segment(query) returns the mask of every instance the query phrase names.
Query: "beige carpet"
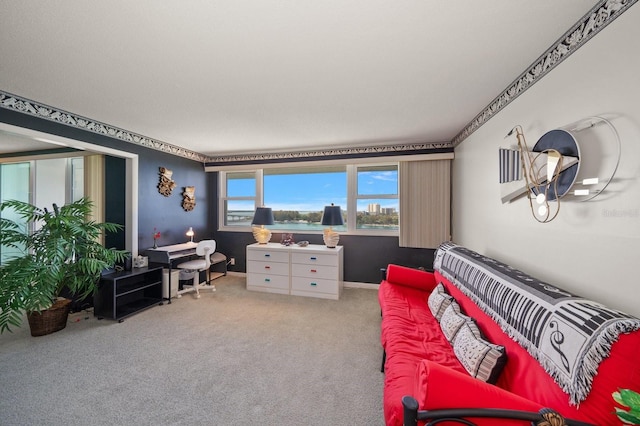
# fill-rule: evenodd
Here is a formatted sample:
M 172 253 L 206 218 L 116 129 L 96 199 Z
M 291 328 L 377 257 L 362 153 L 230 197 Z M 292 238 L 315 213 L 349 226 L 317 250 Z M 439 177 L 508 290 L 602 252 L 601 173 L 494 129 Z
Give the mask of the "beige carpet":
M 199 301 L 189 295 L 130 317 L 122 323 L 97 319 L 84 313 L 73 314 L 66 329 L 48 336 L 31 337 L 26 322 L 15 332 L 0 334 L 0 425 L 199 425 L 239 425 L 244 424 L 279 425 L 382 425 L 382 374 L 379 370 L 381 358 L 379 339 L 380 314 L 375 290 L 346 288 L 339 301 L 250 292 L 246 290 L 244 276 L 228 276 L 215 281 L 217 293 L 204 292 Z

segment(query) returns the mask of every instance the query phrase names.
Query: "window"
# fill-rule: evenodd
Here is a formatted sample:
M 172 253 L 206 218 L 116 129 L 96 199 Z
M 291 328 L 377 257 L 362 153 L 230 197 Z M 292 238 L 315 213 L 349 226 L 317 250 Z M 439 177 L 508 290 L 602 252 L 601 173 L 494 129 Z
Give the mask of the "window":
M 257 197 L 256 176 L 257 172 L 235 172 L 226 174 L 224 190 L 222 192 L 221 203 L 224 207 L 224 214 L 220 216 L 224 217 L 224 226 L 250 226 L 256 206 Z
M 262 170 L 237 172 L 220 172 L 220 227 L 227 230 L 250 227 L 255 207 L 264 205 L 272 208 L 275 224 L 267 227 L 274 230 L 297 232 L 319 232 L 325 228 L 321 223 L 323 208 L 332 203 L 341 207 L 343 212 L 345 225 L 334 228 L 340 232 L 386 234 L 397 235 L 399 210 L 398 193 L 398 165 L 393 164 L 358 166 L 352 165 L 266 168 Z
M 46 158 L 24 162 L 0 164 L 0 202 L 11 200 L 17 200 L 33 203 L 38 207 L 50 207 L 53 202 L 61 206 L 70 200 L 75 201 L 84 196 L 84 157 L 75 157 L 71 158 Z M 0 248 L 0 264 L 17 255 L 21 255 L 23 250 L 4 246 Z M 21 222 L 21 220 L 15 211 L 8 209 L 0 212 L 0 217 Z M 25 221 L 21 223 L 26 231 L 28 225 Z M 58 173 L 49 173 L 52 169 Z
M 18 200 L 26 202 L 30 202 L 31 191 L 30 176 L 32 168 L 32 163 L 28 162 L 0 164 L 0 202 L 11 200 Z M 0 249 L 0 265 L 13 257 L 20 255 L 23 249 L 23 246 L 19 248 L 3 246 Z M 28 224 L 23 222 L 14 210 L 6 209 L 0 213 L 0 217 L 15 221 L 21 225 L 25 230 Z
M 70 168 L 70 182 L 68 186 L 70 187 L 70 196 L 69 198 L 71 202 L 77 201 L 85 195 L 84 190 L 84 157 L 78 157 L 74 158 L 70 158 L 68 164 Z
M 307 168 L 288 168 L 268 169 L 264 170 L 264 205 L 272 208 L 275 224 L 269 228 L 274 230 L 303 231 L 321 231 L 324 227 L 320 224 L 324 206 L 332 204 L 340 205 L 345 212 L 347 208 L 347 181 L 346 166 L 322 168 L 311 167 Z M 346 225 L 334 228 L 339 231 L 346 231 Z
M 399 230 L 398 169 L 397 165 L 383 165 L 380 166 L 357 167 L 357 212 L 356 229 L 372 229 Z

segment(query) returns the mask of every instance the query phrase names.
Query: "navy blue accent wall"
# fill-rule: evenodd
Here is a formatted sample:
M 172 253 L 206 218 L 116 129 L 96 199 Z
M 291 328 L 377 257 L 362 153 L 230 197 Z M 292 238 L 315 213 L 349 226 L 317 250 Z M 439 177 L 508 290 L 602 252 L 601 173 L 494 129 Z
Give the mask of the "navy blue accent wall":
M 162 152 L 99 134 L 9 110 L 1 109 L 0 121 L 9 124 L 136 154 L 139 156 L 138 194 L 138 238 L 139 250 L 143 251 L 153 245 L 152 231 L 155 226 L 161 233 L 160 245 L 165 245 L 185 242 L 189 239 L 184 234 L 190 225 L 194 228 L 197 240 L 213 237 L 214 222 L 210 221 L 209 202 L 217 203 L 209 199 L 208 180 L 202 163 Z M 173 179 L 177 185 L 170 197 L 165 197 L 158 192 L 159 170 L 161 166 L 173 170 Z M 107 163 L 106 193 L 114 195 L 122 190 L 122 181 L 112 175 L 123 172 L 121 165 Z M 188 213 L 181 208 L 183 186 L 196 186 L 196 208 Z M 119 210 L 124 206 L 110 206 Z
M 230 271 L 246 272 L 246 246 L 255 242 L 250 232 L 228 232 L 216 231 L 218 222 L 218 172 L 205 173 L 201 163 L 109 137 L 20 113 L 3 109 L 0 115 L 1 122 L 137 154 L 139 158 L 138 192 L 139 196 L 138 205 L 139 230 L 138 241 L 140 252 L 153 245 L 152 233 L 155 226 L 161 233 L 160 246 L 188 241 L 185 233 L 189 226 L 194 228 L 196 240 L 212 238 L 217 241 L 219 251 L 236 259 L 236 265 L 228 267 Z M 390 262 L 408 266 L 432 269 L 434 250 L 405 248 L 398 247 L 398 237 L 342 235 L 340 241 L 344 248 L 344 280 L 352 282 L 380 283 L 379 269 L 386 267 Z M 173 179 L 177 185 L 170 197 L 164 197 L 158 192 L 159 170 L 161 166 L 173 171 Z M 181 208 L 183 186 L 196 186 L 196 208 L 190 212 L 186 212 Z M 296 241 L 307 240 L 314 244 L 323 244 L 321 234 L 293 234 Z M 122 190 L 122 182 L 113 176 L 106 180 L 107 193 L 116 193 Z M 121 164 L 107 164 L 108 173 L 122 173 Z M 279 241 L 281 234 L 275 233 L 272 239 L 275 243 Z
M 432 269 L 435 249 L 419 249 L 398 247 L 398 237 L 379 236 L 341 235 L 339 244 L 344 246 L 344 280 L 351 282 L 380 283 L 380 269 L 385 268 L 390 263 L 394 263 L 415 268 L 422 267 L 428 270 Z M 236 232 L 216 231 L 215 236 L 218 246 L 217 250 L 223 253 L 229 258 L 234 257 L 236 261 L 236 266 L 229 266 L 229 271 L 246 272 L 246 246 L 256 242 L 251 232 Z M 308 241 L 312 244 L 324 244 L 321 234 L 300 234 L 293 235 L 295 241 Z M 210 199 L 218 201 L 218 173 L 211 172 L 209 187 L 211 191 Z M 271 242 L 280 242 L 282 233 L 273 233 Z M 217 224 L 218 216 L 217 210 L 214 209 L 211 213 L 212 220 Z
M 107 155 L 104 157 L 105 165 L 105 182 L 108 182 L 105 191 L 105 222 L 115 223 L 124 225 L 126 212 L 125 206 L 126 188 L 126 161 L 122 158 L 114 157 Z M 125 231 L 124 228 L 115 233 L 107 233 L 105 237 L 105 246 L 110 248 L 125 249 L 126 245 L 125 238 Z
M 139 170 L 139 246 L 141 251 L 153 245 L 152 231 L 155 227 L 161 234 L 158 245 L 167 245 L 187 242 L 190 238 L 185 235 L 189 227 L 193 227 L 195 233 L 194 240 L 213 239 L 213 230 L 208 211 L 208 205 L 211 201 L 208 194 L 206 173 L 203 164 L 155 150 L 146 150 L 144 157 L 140 155 Z M 158 192 L 159 174 L 159 166 L 165 167 L 173 172 L 172 179 L 178 184 L 169 197 L 165 197 Z M 195 186 L 196 205 L 193 211 L 187 212 L 182 208 L 183 192 L 185 186 Z

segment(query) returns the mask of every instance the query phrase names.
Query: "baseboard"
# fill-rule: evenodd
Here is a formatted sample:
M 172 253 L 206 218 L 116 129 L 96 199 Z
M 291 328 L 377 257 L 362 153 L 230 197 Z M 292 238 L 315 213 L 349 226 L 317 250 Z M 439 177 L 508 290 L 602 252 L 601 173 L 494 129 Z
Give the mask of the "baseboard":
M 344 288 L 356 288 L 365 289 L 376 290 L 376 292 L 379 288 L 379 284 L 370 283 L 356 282 L 350 282 L 344 281 L 343 284 Z
M 377 291 L 379 288 L 379 284 L 359 282 L 352 282 L 344 281 L 343 284 L 344 288 L 357 288 L 375 290 Z M 231 276 L 246 277 L 246 273 L 242 272 L 228 271 L 227 274 Z

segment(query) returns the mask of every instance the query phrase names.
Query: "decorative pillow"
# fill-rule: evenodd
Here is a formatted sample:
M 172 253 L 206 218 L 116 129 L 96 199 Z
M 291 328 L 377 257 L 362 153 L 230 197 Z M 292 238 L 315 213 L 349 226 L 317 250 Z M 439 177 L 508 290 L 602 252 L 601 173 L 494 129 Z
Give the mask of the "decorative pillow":
M 466 321 L 460 328 L 456 334 L 453 343 L 454 352 L 461 363 L 470 374 L 472 376 L 491 384 L 496 382 L 506 362 L 506 354 L 503 346 L 495 345 L 484 340 L 482 335 L 476 324 L 472 321 Z
M 431 311 L 435 318 L 439 321 L 446 308 L 448 307 L 453 300 L 453 297 L 447 294 L 442 283 L 439 283 L 433 290 L 429 296 L 428 300 L 428 304 Z
M 452 342 L 456 334 L 462 325 L 467 321 L 471 321 L 471 318 L 461 313 L 459 306 L 456 301 L 452 301 L 449 306 L 445 309 L 440 321 L 440 326 L 443 333 L 449 342 Z

